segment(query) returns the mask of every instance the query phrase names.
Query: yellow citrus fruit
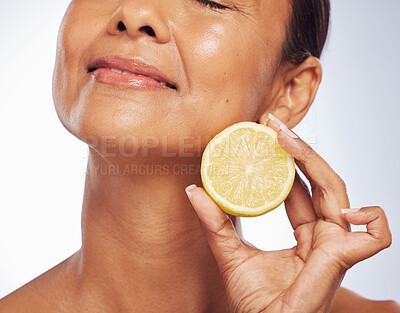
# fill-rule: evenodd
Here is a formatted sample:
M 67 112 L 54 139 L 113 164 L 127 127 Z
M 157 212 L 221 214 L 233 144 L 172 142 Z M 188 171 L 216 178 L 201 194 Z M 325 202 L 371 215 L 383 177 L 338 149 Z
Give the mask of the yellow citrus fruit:
M 295 175 L 295 165 L 293 157 L 289 154 L 279 145 L 276 132 L 271 128 L 264 125 L 252 122 L 240 122 L 225 129 L 214 137 L 208 144 L 203 153 L 201 167 L 201 176 L 204 188 L 211 198 L 228 214 L 245 217 L 257 216 L 267 213 L 280 205 L 287 197 L 293 184 Z

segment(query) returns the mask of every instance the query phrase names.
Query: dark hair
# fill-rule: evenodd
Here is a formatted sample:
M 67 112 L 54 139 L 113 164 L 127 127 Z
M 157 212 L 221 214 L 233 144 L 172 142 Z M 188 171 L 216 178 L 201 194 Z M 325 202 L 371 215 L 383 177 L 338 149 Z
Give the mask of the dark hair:
M 296 65 L 301 63 L 310 56 L 320 58 L 327 36 L 329 26 L 330 12 L 330 0 L 289 0 L 292 9 L 290 22 L 287 28 L 286 42 L 283 49 L 282 63 L 289 62 Z

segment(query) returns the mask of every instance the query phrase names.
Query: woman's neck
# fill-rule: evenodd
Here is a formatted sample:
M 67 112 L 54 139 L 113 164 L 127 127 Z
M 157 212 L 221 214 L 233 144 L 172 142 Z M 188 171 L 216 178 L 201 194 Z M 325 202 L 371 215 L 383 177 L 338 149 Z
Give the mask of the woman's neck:
M 179 164 L 171 158 L 171 164 L 165 163 L 161 165 L 163 171 L 155 171 L 154 165 L 141 166 L 136 165 L 122 166 L 111 165 L 91 148 L 89 156 L 86 178 L 82 217 L 82 247 L 80 253 L 80 274 L 82 287 L 90 291 L 90 296 L 107 307 L 106 312 L 224 312 L 228 310 L 222 279 L 194 211 L 185 193 L 185 187 L 194 183 L 201 186 L 200 174 L 195 171 L 190 172 L 188 168 L 196 168 L 200 163 L 200 159 L 186 160 L 184 164 Z M 233 222 L 239 227 L 237 219 Z

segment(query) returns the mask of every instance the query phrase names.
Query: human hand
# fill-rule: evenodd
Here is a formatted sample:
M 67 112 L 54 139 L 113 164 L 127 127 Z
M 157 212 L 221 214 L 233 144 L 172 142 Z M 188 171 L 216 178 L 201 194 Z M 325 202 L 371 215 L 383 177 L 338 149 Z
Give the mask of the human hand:
M 391 242 L 391 235 L 384 211 L 379 206 L 365 207 L 358 210 L 340 210 L 349 208 L 349 201 L 345 184 L 324 159 L 302 140 L 292 133 L 278 120 L 272 116 L 273 120 L 269 120 L 267 125 L 278 132 L 278 141 L 282 148 L 293 156 L 297 165 L 311 183 L 312 195 L 296 171 L 294 184 L 284 204 L 298 244 L 294 248 L 277 251 L 261 251 L 239 237 L 228 215 L 222 211 L 201 187 L 191 186 L 187 188 L 188 196 L 198 216 L 223 278 L 231 311 L 237 313 L 282 312 L 329 312 L 337 291 L 347 270 L 357 263 L 390 246 Z M 367 232 L 351 232 L 350 223 L 357 225 L 367 225 Z

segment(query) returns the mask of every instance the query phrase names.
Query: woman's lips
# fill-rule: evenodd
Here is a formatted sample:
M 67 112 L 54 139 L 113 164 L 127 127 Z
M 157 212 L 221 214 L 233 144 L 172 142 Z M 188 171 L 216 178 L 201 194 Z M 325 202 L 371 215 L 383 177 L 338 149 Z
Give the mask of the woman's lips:
M 107 84 L 123 86 L 132 88 L 136 88 L 150 90 L 171 90 L 171 87 L 167 86 L 166 82 L 159 82 L 156 80 L 146 76 L 138 75 L 114 69 L 108 68 L 98 68 L 91 72 L 90 73 L 91 75 L 96 81 Z
M 154 65 L 139 57 L 126 57 L 112 54 L 100 57 L 89 63 L 88 71 L 96 81 L 101 82 L 106 84 L 117 85 L 138 89 L 143 89 L 152 90 L 156 89 L 161 90 L 177 90 L 176 83 L 167 75 Z

